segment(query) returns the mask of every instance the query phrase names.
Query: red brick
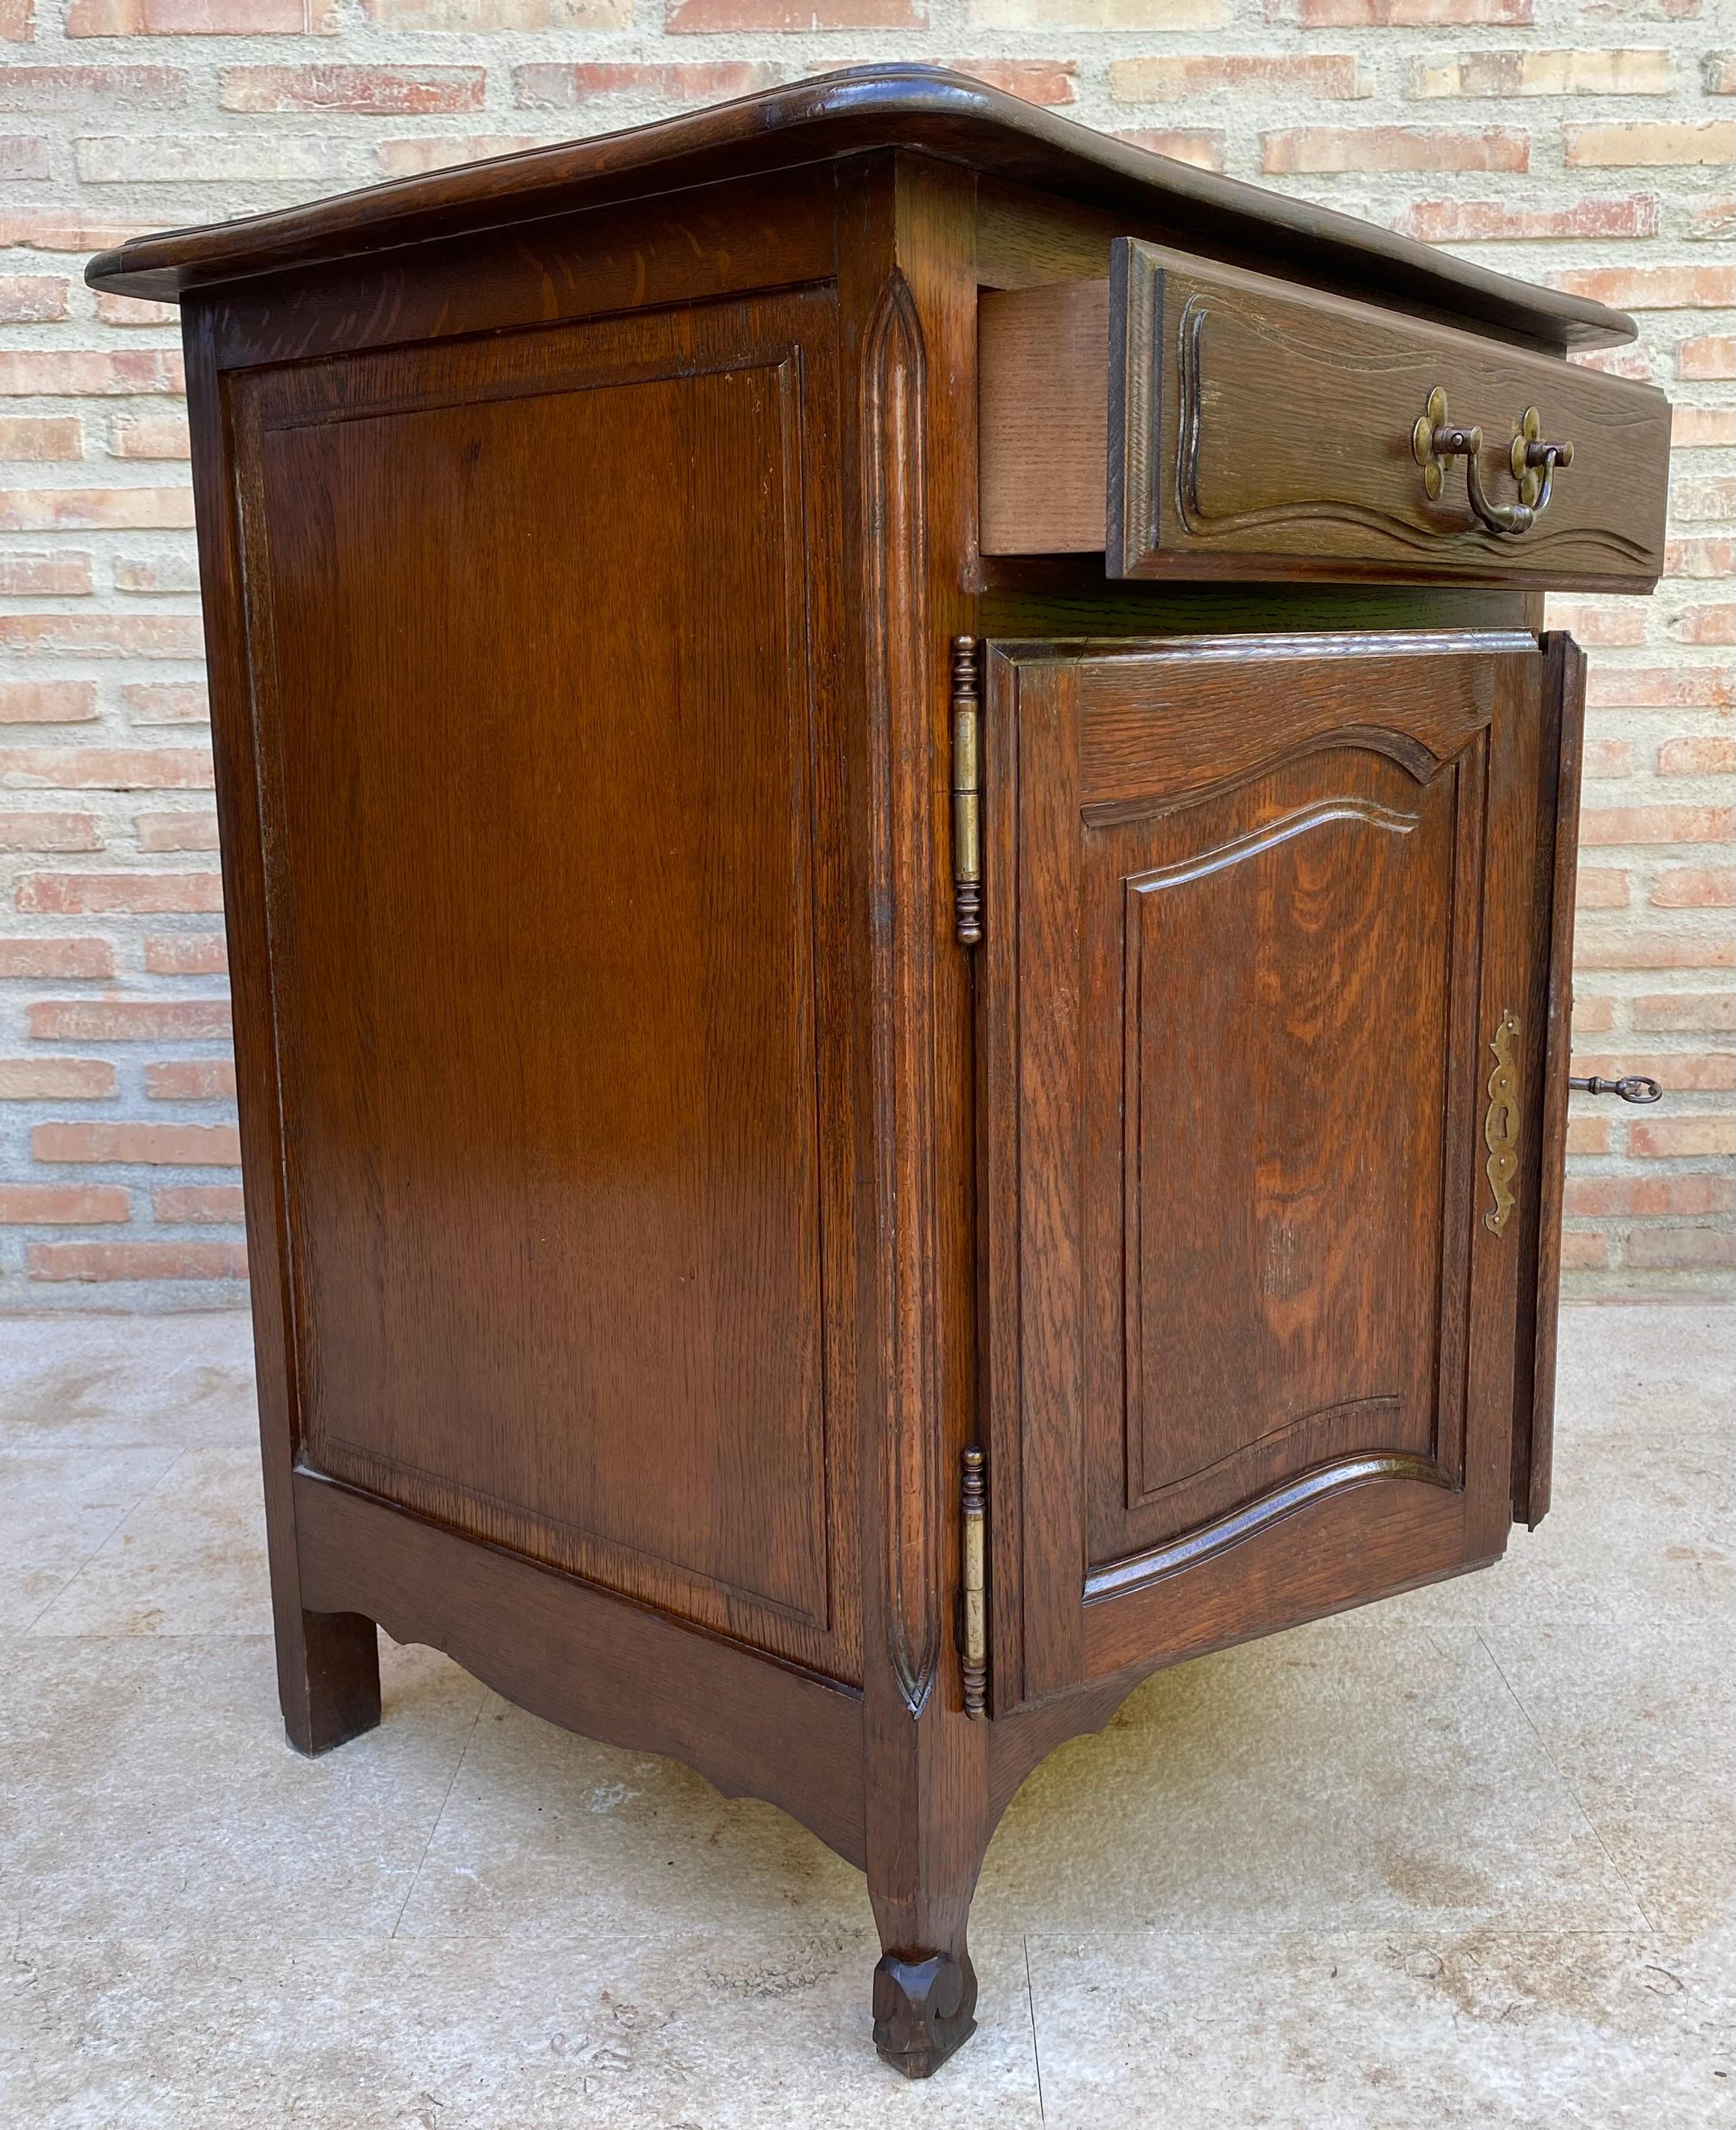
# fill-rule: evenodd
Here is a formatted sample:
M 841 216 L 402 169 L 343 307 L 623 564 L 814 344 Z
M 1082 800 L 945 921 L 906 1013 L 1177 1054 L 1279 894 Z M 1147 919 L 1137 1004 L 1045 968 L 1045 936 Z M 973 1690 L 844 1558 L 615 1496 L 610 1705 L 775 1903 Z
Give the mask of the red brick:
M 483 108 L 487 71 L 483 67 L 289 66 L 255 65 L 224 67 L 218 75 L 220 107 L 231 112 L 265 114 L 334 112 L 366 115 L 393 116 L 474 112 Z
M 1665 1269 L 1707 1269 L 1724 1268 L 1736 1263 L 1736 1233 L 1707 1228 L 1681 1228 L 1634 1230 L 1626 1237 L 1624 1254 L 1625 1263 L 1636 1268 Z
M 1664 742 L 1658 750 L 1657 773 L 1667 776 L 1719 776 L 1736 772 L 1736 740 L 1716 736 L 1675 738 Z
M 1714 51 L 1702 55 L 1700 64 L 1702 87 L 1706 93 L 1724 95 L 1736 94 L 1736 54 L 1729 51 Z
M 1633 758 L 1632 745 L 1626 741 L 1598 738 L 1586 742 L 1584 751 L 1583 772 L 1587 780 L 1608 781 L 1624 779 L 1631 775 Z
M 1736 1117 L 1691 1115 L 1634 1121 L 1630 1127 L 1629 1140 L 1629 1153 L 1641 1158 L 1673 1158 L 1736 1153 Z
M 1580 870 L 1576 883 L 1576 902 L 1578 907 L 1584 910 L 1625 908 L 1630 899 L 1629 875 L 1620 869 L 1596 868 Z
M 179 311 L 177 305 L 99 291 L 96 298 L 96 313 L 101 322 L 123 329 L 174 326 L 179 323 Z
M 179 684 L 131 684 L 122 686 L 122 697 L 133 724 L 148 726 L 179 725 L 209 722 L 208 694 L 202 683 Z
M 142 814 L 136 817 L 136 826 L 141 850 L 151 852 L 213 850 L 218 848 L 217 817 L 213 812 L 189 810 L 170 813 Z
M 88 656 L 112 655 L 187 659 L 203 657 L 203 627 L 196 614 L 143 617 L 103 614 L 0 614 L 0 650 Z
M 1429 242 L 1524 241 L 1620 237 L 1646 238 L 1657 234 L 1660 200 L 1653 194 L 1584 198 L 1557 208 L 1494 200 L 1428 200 L 1412 203 L 1395 216 L 1392 227 L 1404 233 Z
M 1223 172 L 1227 164 L 1227 133 L 1221 130 L 1209 129 L 1136 130 L 1118 133 L 1117 137 L 1174 160 L 1199 168 Z
M 1639 707 L 1727 709 L 1736 704 L 1736 676 L 1719 665 L 1680 666 L 1666 667 L 1628 667 L 1595 662 L 1587 677 L 1586 700 L 1594 706 L 1625 705 Z
M 14 462 L 30 461 L 76 461 L 83 456 L 83 429 L 76 418 L 0 417 L 0 461 Z
M 240 1222 L 244 1217 L 244 1196 L 240 1186 L 165 1186 L 152 1192 L 152 1215 L 160 1225 L 188 1225 Z
M 1670 1096 L 1686 1092 L 1724 1091 L 1736 1086 L 1736 1054 L 1726 1052 L 1703 1053 L 1671 1053 L 1663 1054 L 1576 1055 L 1571 1068 L 1574 1076 L 1617 1078 L 1638 1074 L 1655 1078 Z
M 1495 170 L 1523 174 L 1529 167 L 1529 138 L 1524 132 L 1502 127 L 1467 131 L 1424 127 L 1380 126 L 1366 127 L 1304 127 L 1262 134 L 1261 170 L 1268 174 L 1365 171 Z
M 1736 603 L 1693 606 L 1684 609 L 1670 624 L 1671 633 L 1684 642 L 1713 645 L 1736 645 Z
M 1691 238 L 1702 241 L 1728 241 L 1736 237 L 1736 198 L 1728 196 L 1701 200 L 1691 207 L 1688 230 Z
M 0 531 L 102 528 L 187 529 L 193 524 L 191 488 L 81 488 L 0 490 Z
M 775 83 L 779 70 L 761 64 L 742 62 L 694 62 L 662 65 L 613 63 L 527 64 L 513 69 L 514 101 L 522 108 L 573 109 L 611 96 L 643 96 L 661 103 L 720 100 L 746 95 Z
M 26 1011 L 31 1039 L 94 1043 L 121 1040 L 176 1041 L 227 1039 L 231 1033 L 229 1002 L 225 999 L 141 998 L 32 1001 Z
M 188 76 L 184 70 L 172 67 L 42 64 L 0 67 L 0 111 L 66 111 L 80 116 L 94 106 L 107 110 L 132 109 L 156 110 L 179 107 L 188 101 Z M 68 250 L 83 249 L 83 246 L 67 246 Z
M 29 1278 L 41 1282 L 71 1281 L 244 1280 L 247 1272 L 245 1245 L 239 1242 L 185 1242 L 149 1241 L 109 1244 L 84 1243 L 31 1244 L 26 1254 Z
M 184 394 L 184 370 L 181 355 L 172 350 L 131 350 L 117 352 L 56 350 L 0 351 L 0 395 L 107 396 L 144 394 Z
M 1730 841 L 1736 833 L 1736 809 L 1727 806 L 1657 805 L 1614 809 L 1592 808 L 1581 813 L 1581 840 L 1582 847 Z
M 1665 554 L 1666 575 L 1675 577 L 1727 579 L 1736 571 L 1736 540 L 1725 537 L 1697 536 L 1667 542 Z
M 75 255 L 117 246 L 134 236 L 150 233 L 160 226 L 155 221 L 128 222 L 86 215 L 75 208 L 0 213 L 0 246 Z
M 21 43 L 30 41 L 34 35 L 35 24 L 33 0 L 0 0 L 0 40 Z
M 1641 381 L 1649 380 L 1653 373 L 1649 353 L 1643 347 L 1624 346 L 1614 348 L 1575 351 L 1569 356 L 1570 362 L 1607 375 Z
M 1676 450 L 1726 447 L 1736 444 L 1736 408 L 1719 408 L 1679 404 L 1672 410 L 1672 444 Z
M 147 1096 L 155 1101 L 197 1101 L 234 1100 L 236 1093 L 236 1070 L 231 1059 L 207 1059 L 168 1061 L 146 1065 L 145 1077 Z
M 64 31 L 69 37 L 113 37 L 130 36 L 273 35 L 334 34 L 338 26 L 330 0 L 69 0 Z
M 1262 91 L 1296 93 L 1331 98 L 1354 98 L 1368 93 L 1352 55 L 1288 55 L 1248 54 L 1204 55 L 1185 54 L 1114 60 L 1108 69 L 1110 93 L 1116 101 L 1126 103 L 1167 102 L 1224 91 Z
M 1569 167 L 1685 167 L 1725 165 L 1736 160 L 1736 122 L 1724 121 L 1696 123 L 1675 123 L 1652 121 L 1624 124 L 1563 124 L 1563 162 Z
M 1533 19 L 1532 0 L 1300 0 L 1299 19 L 1302 28 L 1380 26 L 1450 26 L 1475 25 L 1517 26 L 1529 25 Z
M 1667 1176 L 1569 1177 L 1565 1186 L 1564 1209 L 1570 1216 L 1597 1218 L 1691 1216 L 1729 1211 L 1736 1203 L 1736 1186 L 1727 1177 L 1687 1174 Z
M 113 949 L 108 940 L 60 937 L 33 938 L 14 936 L 0 938 L 0 977 L 50 978 L 108 978 L 113 975 Z
M 14 899 L 19 910 L 36 914 L 115 914 L 211 913 L 222 910 L 221 876 L 212 872 L 161 872 L 32 874 L 18 881 Z
M 1567 1230 L 1562 1233 L 1560 1240 L 1562 1267 L 1565 1271 L 1606 1269 L 1608 1260 L 1608 1239 L 1599 1233 Z
M 1028 102 L 1047 107 L 1067 106 L 1075 101 L 1076 60 L 1060 60 L 970 59 L 942 61 L 948 68 Z
M 1412 62 L 1406 93 L 1412 98 L 1561 97 L 1566 95 L 1668 95 L 1675 83 L 1670 54 L 1655 46 L 1626 50 L 1580 49 L 1485 50 L 1450 58 L 1431 56 Z
M 1571 1027 L 1575 1035 L 1605 1032 L 1612 1027 L 1614 1020 L 1613 1002 L 1610 998 L 1576 993 L 1571 1004 Z
M 0 553 L 0 594 L 14 596 L 84 595 L 93 590 L 91 556 L 64 549 L 50 552 L 27 553 L 16 552 Z
M 885 28 L 926 28 L 928 22 L 927 0 L 666 0 L 665 27 L 670 34 L 705 34 L 734 31 L 811 33 L 816 31 Z
M 1551 595 L 1548 606 L 1548 627 L 1569 631 L 1582 645 L 1604 647 L 1636 645 L 1645 641 L 1648 616 L 1644 603 L 1631 599 L 1581 604 Z
M 14 788 L 130 790 L 210 789 L 212 782 L 212 759 L 207 750 L 194 748 L 137 748 L 131 750 L 44 747 L 0 748 L 0 781 Z
M 1643 995 L 1633 999 L 1631 1010 L 1635 1029 L 1652 1032 L 1714 1033 L 1736 1030 L 1736 995 L 1726 991 Z
M 1566 1151 L 1571 1155 L 1597 1156 L 1607 1154 L 1610 1149 L 1610 1129 L 1608 1119 L 1604 1117 L 1577 1117 L 1570 1119 L 1566 1129 Z
M 1576 965 L 1587 969 L 1712 969 L 1736 966 L 1736 943 L 1727 938 L 1686 936 L 1679 929 L 1659 932 L 1633 931 L 1605 934 L 1582 931 L 1576 943 Z
M 67 724 L 93 721 L 98 716 L 93 683 L 87 681 L 41 682 L 21 681 L 0 682 L 0 724 Z
M 1700 336 L 1683 340 L 1677 347 L 1677 372 L 1681 378 L 1714 381 L 1736 379 L 1736 336 Z
M 376 161 L 386 177 L 409 176 L 522 151 L 541 145 L 544 137 L 534 135 L 446 136 L 383 141 L 376 149 Z
M 1662 908 L 1727 908 L 1736 906 L 1736 867 L 1719 868 L 1675 868 L 1660 874 L 1652 885 L 1650 900 L 1653 906 Z
M 185 461 L 190 457 L 190 442 L 188 423 L 184 416 L 131 412 L 115 416 L 110 423 L 107 446 L 109 456 L 126 461 Z
M 60 320 L 66 316 L 69 284 L 63 275 L 0 275 L 0 324 L 40 323 Z
M 34 1158 L 43 1163 L 107 1163 L 184 1166 L 236 1166 L 240 1160 L 238 1130 L 229 1125 L 116 1121 L 112 1123 L 51 1123 L 36 1125 L 30 1136 Z
M 128 1221 L 131 1213 L 131 1195 L 126 1188 L 116 1186 L 0 1185 L 0 1221 L 18 1225 L 81 1225 Z
M 149 595 L 193 593 L 200 589 L 195 558 L 190 556 L 170 554 L 156 556 L 117 555 L 113 561 L 112 580 L 117 590 Z
M 90 852 L 102 848 L 95 819 L 92 814 L 63 812 L 0 812 L 0 851 Z
M 1720 265 L 1629 265 L 1576 270 L 1552 275 L 1552 284 L 1563 290 L 1628 310 L 1720 308 L 1736 303 L 1736 267 Z
M 115 1066 L 105 1060 L 71 1058 L 0 1058 L 0 1099 L 13 1101 L 103 1099 L 115 1096 L 117 1084 Z
M 226 943 L 222 934 L 179 934 L 148 938 L 145 943 L 145 968 L 150 974 L 174 975 L 225 974 L 227 969 Z

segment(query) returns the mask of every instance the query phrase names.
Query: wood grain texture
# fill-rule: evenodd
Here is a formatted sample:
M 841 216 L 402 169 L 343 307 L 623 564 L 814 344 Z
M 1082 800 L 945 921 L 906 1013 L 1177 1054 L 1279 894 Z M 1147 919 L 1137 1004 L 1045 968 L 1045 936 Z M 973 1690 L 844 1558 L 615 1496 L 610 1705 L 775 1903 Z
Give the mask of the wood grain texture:
M 823 943 L 842 921 L 823 837 L 836 595 L 804 532 L 832 480 L 830 298 L 817 294 L 251 373 L 239 410 L 276 987 L 284 1023 L 279 1048 L 308 1459 L 389 1498 L 847 1679 L 860 1676 L 851 1433 L 829 1406 L 827 1334 L 852 1283 L 843 1059 Z M 745 509 L 761 513 L 754 541 L 728 537 Z M 681 625 L 647 629 L 646 600 Z
M 397 1638 L 436 1646 L 520 1707 L 583 1734 L 638 1750 L 670 1755 L 697 1769 L 726 1795 L 755 1795 L 780 1805 L 851 1864 L 863 1863 L 861 1705 L 858 1693 L 755 1659 L 735 1644 L 689 1630 L 567 1576 L 484 1547 L 331 1481 L 303 1471 L 294 1482 L 303 1576 L 315 1601 L 365 1613 Z
M 133 241 L 93 260 L 86 278 L 113 293 L 174 301 L 188 289 L 725 179 L 882 149 L 917 149 L 983 174 L 1112 211 L 1156 217 L 1182 242 L 1195 236 L 1247 249 L 1262 259 L 1328 276 L 1347 288 L 1376 287 L 1521 331 L 1551 346 L 1599 346 L 1633 338 L 1633 321 L 1593 301 L 1532 287 L 1346 216 L 1175 163 L 1010 97 L 972 79 L 917 64 L 847 69 L 634 130 L 396 181 L 306 207 Z
M 985 294 L 983 298 L 983 551 L 1025 556 L 1105 548 L 1109 577 L 1382 575 L 1647 590 L 1662 570 L 1668 465 L 1669 405 L 1658 391 L 1444 327 L 1127 240 L 1113 246 L 1111 279 Z M 1462 465 L 1432 503 L 1410 447 L 1414 425 L 1436 385 L 1446 390 L 1450 418 L 1483 428 L 1482 480 L 1492 498 L 1513 499 L 1507 451 L 1529 406 L 1541 409 L 1548 434 L 1571 438 L 1576 454 L 1530 532 L 1514 537 L 1492 534 L 1471 513 Z M 1106 515 L 1095 507 L 1106 466 Z
M 991 1469 L 1016 1462 L 1024 1521 L 998 1540 L 995 1673 L 1009 1708 L 1132 1661 L 1158 1621 L 1190 1645 L 1253 1613 L 1214 1564 L 1233 1558 L 1281 1617 L 1347 1602 L 1358 1578 L 1392 1587 L 1498 1553 L 1509 1444 L 1517 1249 L 1474 1225 L 1483 1086 L 1476 1047 L 1529 978 L 1529 851 L 1541 659 L 1529 637 L 1219 639 L 1089 652 L 1071 646 L 996 647 L 990 663 L 990 954 L 980 1015 L 985 1099 L 1006 1121 L 988 1137 L 985 1199 L 1008 1213 L 990 1229 Z M 1352 1540 L 1338 1497 L 1362 1502 L 1369 1526 Z M 1312 1534 L 1323 1518 L 1336 1531 L 1330 1564 Z

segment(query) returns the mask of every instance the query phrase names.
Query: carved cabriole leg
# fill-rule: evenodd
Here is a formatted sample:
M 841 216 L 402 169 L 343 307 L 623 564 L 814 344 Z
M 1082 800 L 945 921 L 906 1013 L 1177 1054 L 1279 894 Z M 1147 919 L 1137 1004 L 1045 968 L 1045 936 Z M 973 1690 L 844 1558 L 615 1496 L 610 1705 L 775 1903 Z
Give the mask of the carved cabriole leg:
M 965 1938 L 969 1906 L 989 1835 L 986 1724 L 966 1716 L 951 1618 L 960 1572 L 958 1477 L 961 1452 L 975 1435 L 970 965 L 954 934 L 950 726 L 951 641 L 975 628 L 974 606 L 961 592 L 975 489 L 974 434 L 942 412 L 971 398 L 975 344 L 974 191 L 967 174 L 890 155 L 857 168 L 841 203 L 841 296 L 847 346 L 856 350 L 856 512 L 846 513 L 851 572 L 861 586 L 866 714 L 852 781 L 866 802 L 859 843 L 870 904 L 871 1082 L 877 1365 L 863 1418 L 865 1843 L 868 1887 L 884 1954 L 873 1976 L 874 2042 L 884 2059 L 909 2077 L 928 2077 L 974 2030 L 977 1987 Z

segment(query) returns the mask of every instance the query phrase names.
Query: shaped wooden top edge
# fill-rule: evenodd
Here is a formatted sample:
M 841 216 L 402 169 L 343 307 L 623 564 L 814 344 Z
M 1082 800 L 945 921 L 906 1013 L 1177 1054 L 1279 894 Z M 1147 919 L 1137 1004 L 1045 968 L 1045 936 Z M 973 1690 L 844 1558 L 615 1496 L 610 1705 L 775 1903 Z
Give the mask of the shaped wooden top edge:
M 172 302 L 196 289 L 663 192 L 884 148 L 907 148 L 964 164 L 982 173 L 1096 206 L 1161 219 L 1177 237 L 1229 244 L 1334 280 L 1348 292 L 1428 306 L 1561 350 L 1616 345 L 1636 337 L 1632 318 L 1588 299 L 1529 285 L 1360 220 L 1157 155 L 960 74 L 918 64 L 881 64 L 842 69 L 638 127 L 381 184 L 293 208 L 136 238 L 90 260 L 86 281 L 105 292 Z

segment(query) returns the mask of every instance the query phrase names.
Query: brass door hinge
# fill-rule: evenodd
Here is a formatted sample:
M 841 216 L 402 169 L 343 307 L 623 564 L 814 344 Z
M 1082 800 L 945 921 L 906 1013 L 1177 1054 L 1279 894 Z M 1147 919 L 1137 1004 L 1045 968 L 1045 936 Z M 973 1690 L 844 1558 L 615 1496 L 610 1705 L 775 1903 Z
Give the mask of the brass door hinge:
M 984 1453 L 974 1445 L 963 1451 L 961 1491 L 961 1535 L 962 1664 L 964 1708 L 967 1716 L 981 1718 L 985 1712 L 988 1654 L 985 1582 L 986 1551 L 985 1545 L 986 1497 Z
M 953 640 L 951 699 L 953 848 L 956 933 L 960 945 L 974 948 L 982 938 L 980 700 L 976 639 L 962 634 Z

